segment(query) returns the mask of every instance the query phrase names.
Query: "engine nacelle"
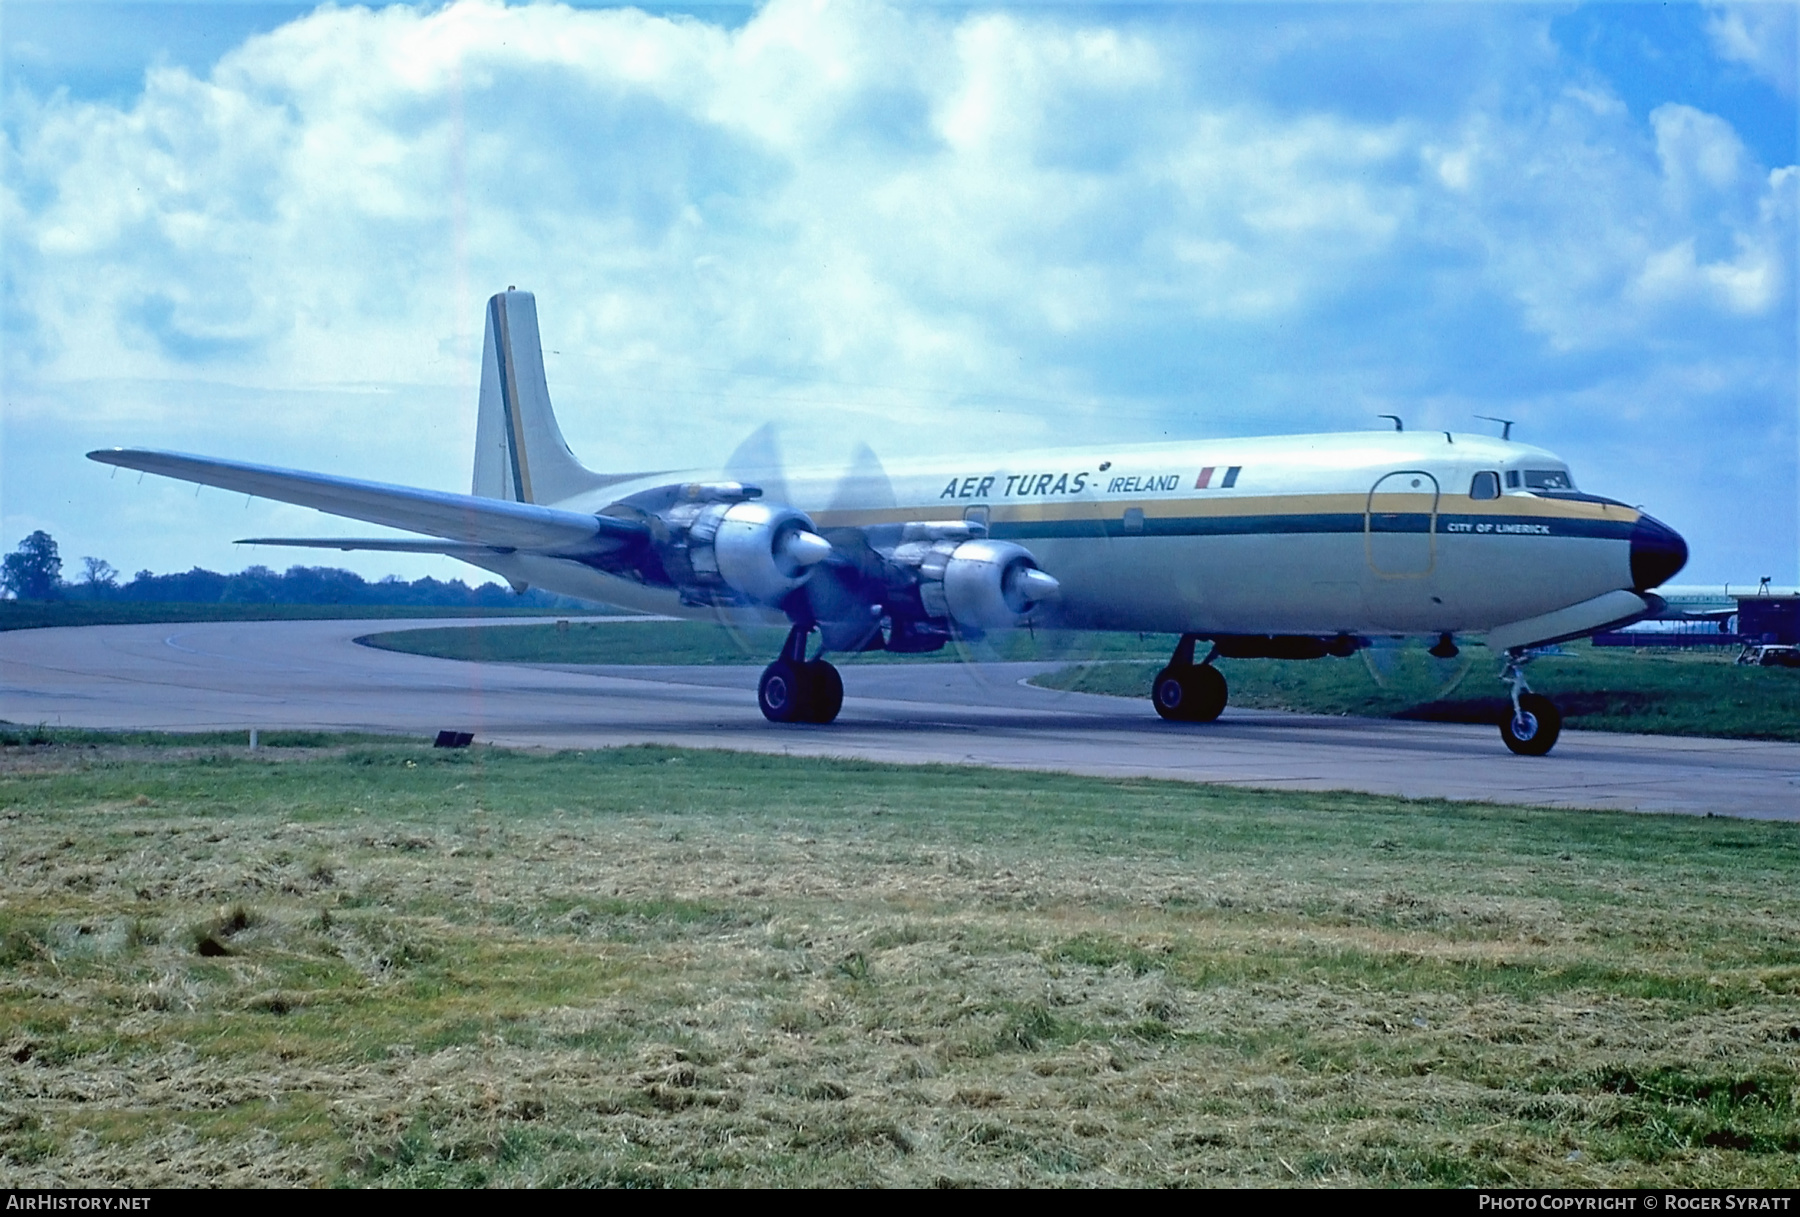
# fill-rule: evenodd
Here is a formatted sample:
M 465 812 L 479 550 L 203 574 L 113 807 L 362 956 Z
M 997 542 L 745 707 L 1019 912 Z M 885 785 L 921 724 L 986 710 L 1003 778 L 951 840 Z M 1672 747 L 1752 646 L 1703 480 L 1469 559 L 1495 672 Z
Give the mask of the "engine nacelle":
M 979 539 L 958 542 L 954 540 L 904 544 L 895 552 L 894 561 L 917 570 L 920 602 L 930 617 L 951 619 L 961 626 L 981 630 L 1018 626 L 1038 604 L 1055 596 L 1060 590 L 1056 580 L 1038 568 L 1030 551 L 1013 543 Z
M 648 579 L 674 584 L 687 604 L 704 605 L 723 599 L 773 605 L 809 579 L 813 567 L 831 554 L 831 544 L 813 531 L 812 521 L 792 507 L 755 501 L 761 489 L 736 483 L 695 483 L 662 487 L 635 495 L 619 504 L 650 525 L 659 568 L 652 567 Z
M 830 553 L 830 543 L 815 534 L 811 520 L 801 512 L 790 507 L 747 501 L 704 513 L 689 531 L 689 554 L 698 573 L 709 540 L 712 569 L 729 588 L 752 600 L 772 604 L 808 580 L 814 565 Z

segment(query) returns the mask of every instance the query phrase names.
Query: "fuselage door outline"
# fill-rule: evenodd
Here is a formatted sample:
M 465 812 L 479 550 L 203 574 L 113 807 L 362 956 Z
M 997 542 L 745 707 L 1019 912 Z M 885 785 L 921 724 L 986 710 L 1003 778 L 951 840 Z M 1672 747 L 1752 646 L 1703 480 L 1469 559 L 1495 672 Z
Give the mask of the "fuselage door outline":
M 1431 574 L 1435 566 L 1438 511 L 1441 493 L 1437 479 L 1425 470 L 1403 470 L 1385 475 L 1369 491 L 1364 514 L 1365 550 L 1368 566 L 1380 578 L 1424 578 Z M 1421 501 L 1429 494 L 1429 506 Z

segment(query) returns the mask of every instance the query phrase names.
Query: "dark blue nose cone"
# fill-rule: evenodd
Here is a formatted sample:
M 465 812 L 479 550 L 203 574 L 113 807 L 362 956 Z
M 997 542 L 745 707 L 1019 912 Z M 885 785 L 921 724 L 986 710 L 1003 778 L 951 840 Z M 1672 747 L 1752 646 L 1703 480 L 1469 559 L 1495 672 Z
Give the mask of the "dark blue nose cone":
M 1632 530 L 1630 549 L 1630 563 L 1634 589 L 1641 591 L 1649 590 L 1665 583 L 1685 566 L 1688 556 L 1688 549 L 1682 537 L 1673 530 L 1648 515 L 1642 515 Z

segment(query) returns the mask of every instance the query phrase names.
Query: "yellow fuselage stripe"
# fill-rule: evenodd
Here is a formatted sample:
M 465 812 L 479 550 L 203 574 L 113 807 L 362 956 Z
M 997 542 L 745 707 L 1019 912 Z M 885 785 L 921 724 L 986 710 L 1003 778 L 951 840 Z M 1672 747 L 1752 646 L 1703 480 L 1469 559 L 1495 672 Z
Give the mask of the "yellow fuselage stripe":
M 819 511 L 809 514 L 820 527 L 851 527 L 939 520 L 959 520 L 968 506 L 986 507 L 990 524 L 1117 519 L 1127 508 L 1138 508 L 1147 519 L 1172 519 L 1286 515 L 1362 515 L 1366 513 L 1431 513 L 1431 495 L 1382 494 L 1372 497 L 1365 492 L 1160 499 L 1118 499 L 1022 504 L 975 504 L 945 503 L 885 509 Z M 1635 522 L 1641 514 L 1634 509 L 1611 504 L 1517 496 L 1486 500 L 1447 495 L 1438 497 L 1436 515 L 1527 517 Z

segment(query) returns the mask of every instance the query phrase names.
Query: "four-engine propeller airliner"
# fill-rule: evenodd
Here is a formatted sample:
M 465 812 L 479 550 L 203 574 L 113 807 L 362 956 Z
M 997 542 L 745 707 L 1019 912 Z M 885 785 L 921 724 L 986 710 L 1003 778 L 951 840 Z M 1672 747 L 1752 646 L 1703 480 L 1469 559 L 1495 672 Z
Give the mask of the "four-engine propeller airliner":
M 1368 432 L 945 456 L 852 476 L 787 475 L 780 493 L 706 472 L 592 473 L 569 451 L 550 407 L 533 295 L 509 289 L 488 301 L 472 493 L 448 493 L 161 451 L 111 448 L 91 459 L 423 534 L 422 539 L 251 538 L 259 544 L 446 554 L 500 575 L 512 583 L 656 612 L 698 616 L 729 606 L 782 614 L 792 626 L 785 644 L 759 681 L 760 709 L 772 722 L 829 723 L 839 714 L 844 687 L 826 652 L 938 650 L 950 639 L 1017 627 L 1174 633 L 1181 639 L 1150 692 L 1163 719 L 1210 722 L 1228 702 L 1215 657 L 1313 658 L 1348 655 L 1380 636 L 1430 635 L 1437 656 L 1455 655 L 1458 636 L 1479 635 L 1502 657 L 1514 711 L 1500 726 L 1507 747 L 1523 755 L 1547 754 L 1561 730 L 1556 705 L 1528 688 L 1523 670 L 1534 649 L 1634 621 L 1660 607 L 1651 592 L 1685 565 L 1687 546 L 1676 532 L 1627 504 L 1578 491 L 1565 463 L 1547 451 L 1503 439 L 1445 432 Z

